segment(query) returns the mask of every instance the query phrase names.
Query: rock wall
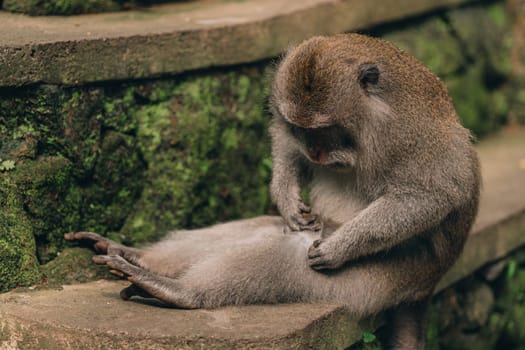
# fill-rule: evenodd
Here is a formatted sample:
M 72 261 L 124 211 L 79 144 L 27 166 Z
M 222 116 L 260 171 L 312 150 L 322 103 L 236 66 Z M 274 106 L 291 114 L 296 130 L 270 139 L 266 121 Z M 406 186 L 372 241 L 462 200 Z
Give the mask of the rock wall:
M 0 291 L 37 282 L 42 277 L 37 262 L 47 263 L 64 247 L 63 232 L 89 230 L 102 233 L 130 245 L 155 240 L 172 228 L 199 227 L 218 221 L 258 215 L 267 211 L 269 204 L 267 187 L 271 170 L 267 130 L 269 118 L 264 111 L 265 82 L 263 68 L 249 67 L 222 72 L 210 72 L 164 80 L 72 88 L 56 86 L 42 86 L 2 91 L 0 99 L 0 159 L 4 159 L 0 180 L 0 255 L 2 262 L 0 269 Z
M 3 0 L 0 4 L 4 10 L 32 15 L 67 15 L 116 11 L 128 9 L 140 5 L 147 5 L 151 3 L 158 3 L 164 1 L 136 0 L 128 0 L 126 1 L 120 0 L 45 0 Z

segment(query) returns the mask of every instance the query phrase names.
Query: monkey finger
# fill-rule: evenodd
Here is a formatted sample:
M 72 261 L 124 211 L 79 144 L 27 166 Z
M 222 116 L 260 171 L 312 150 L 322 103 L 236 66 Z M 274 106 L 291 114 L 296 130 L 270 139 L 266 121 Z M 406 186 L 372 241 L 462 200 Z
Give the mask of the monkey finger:
M 130 277 L 132 276 L 140 273 L 140 268 L 137 267 L 131 264 L 122 257 L 117 255 L 110 255 L 108 261 L 107 259 L 106 265 L 112 269 L 118 270 L 122 272 L 127 276 L 125 277 Z
M 95 233 L 91 232 L 75 232 L 73 233 L 68 233 L 64 234 L 64 238 L 69 241 L 83 241 L 92 242 L 94 248 L 97 252 L 106 253 L 107 248 L 109 241 L 105 238 Z
M 321 270 L 325 270 L 330 268 L 329 266 L 321 262 L 318 262 L 314 263 L 310 263 L 310 267 L 315 270 L 317 271 Z
M 107 241 L 101 240 L 99 241 L 97 241 L 94 245 L 94 249 L 98 252 L 106 253 L 108 249 L 108 245 L 109 245 Z
M 300 226 L 293 220 L 287 220 L 287 223 L 284 229 L 283 228 L 284 233 L 288 233 L 301 230 Z
M 320 255 L 316 255 L 318 256 L 314 256 L 310 257 L 309 255 L 309 260 L 308 262 L 311 268 L 318 269 L 322 269 L 327 268 L 327 262 L 325 258 L 324 260 L 324 257 Z
M 92 261 L 96 264 L 101 265 L 106 265 L 109 260 L 110 260 L 110 256 L 104 255 L 96 255 L 92 257 Z
M 296 215 L 298 216 L 293 216 L 293 218 L 295 221 L 299 226 L 299 227 L 303 226 L 307 226 L 313 223 L 317 220 L 317 216 L 308 216 Z
M 119 277 L 124 278 L 127 276 L 122 272 L 118 270 L 112 269 L 110 269 L 109 272 Z
M 315 221 L 317 222 L 309 223 L 311 224 L 301 226 L 301 230 L 307 230 L 317 232 L 317 231 L 321 231 L 323 227 L 323 224 L 319 221 Z
M 95 233 L 91 232 L 75 232 L 71 233 L 67 233 L 63 235 L 66 240 L 90 240 L 97 241 L 105 239 L 101 236 Z
M 322 254 L 320 250 L 313 247 L 310 247 L 308 251 L 308 258 L 311 259 L 317 258 L 321 256 L 322 256 Z
M 305 213 L 307 214 L 311 212 L 311 207 L 301 202 L 299 205 L 299 209 L 301 213 Z

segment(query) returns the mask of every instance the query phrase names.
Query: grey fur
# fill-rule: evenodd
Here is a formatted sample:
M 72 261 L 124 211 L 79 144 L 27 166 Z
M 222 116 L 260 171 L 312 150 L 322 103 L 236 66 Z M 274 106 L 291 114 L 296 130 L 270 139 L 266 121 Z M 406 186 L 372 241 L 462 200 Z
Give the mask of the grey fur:
M 385 306 L 395 304 L 403 305 L 392 315 L 399 338 L 395 344 L 413 344 L 407 348 L 424 347 L 423 330 L 407 331 L 400 323 L 412 328 L 423 317 L 413 310 L 424 310 L 420 303 L 429 297 L 442 276 L 459 256 L 477 212 L 481 179 L 477 156 L 471 144 L 471 135 L 460 123 L 444 85 L 436 76 L 411 56 L 386 41 L 355 34 L 330 37 L 314 37 L 289 52 L 278 68 L 273 86 L 272 109 L 274 116 L 272 128 L 274 173 L 271 185 L 272 197 L 290 230 L 315 229 L 314 224 L 298 221 L 305 205 L 299 195 L 305 184 L 309 188 L 312 216 L 330 228 L 330 232 L 312 244 L 308 253 L 310 267 L 317 270 L 336 269 L 361 263 L 376 270 L 376 276 L 385 288 L 395 289 L 403 285 L 406 295 L 383 301 Z M 376 298 L 375 290 L 370 290 L 369 298 Z
M 271 128 L 274 163 L 271 194 L 283 218 L 263 217 L 222 224 L 199 230 L 175 232 L 163 241 L 141 250 L 128 248 L 91 233 L 66 234 L 68 240 L 91 240 L 104 255 L 95 257 L 95 262 L 108 265 L 113 271 L 133 282 L 121 294 L 126 300 L 134 295 L 152 296 L 177 307 L 194 308 L 259 303 L 300 302 L 342 303 L 358 318 L 391 309 L 394 348 L 419 349 L 424 347 L 424 308 L 438 281 L 460 254 L 478 207 L 480 180 L 478 160 L 472 146 L 470 133 L 462 127 L 445 88 L 438 78 L 411 56 L 387 42 L 360 35 L 350 34 L 330 37 L 314 37 L 288 52 L 277 69 L 272 89 L 271 106 L 274 118 Z M 300 193 L 305 188 L 309 188 L 311 208 L 302 201 Z

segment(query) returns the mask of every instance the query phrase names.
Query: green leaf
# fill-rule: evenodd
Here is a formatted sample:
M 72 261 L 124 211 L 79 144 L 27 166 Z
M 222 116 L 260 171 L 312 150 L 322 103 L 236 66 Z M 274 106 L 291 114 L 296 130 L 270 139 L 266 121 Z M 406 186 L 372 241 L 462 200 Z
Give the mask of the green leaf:
M 508 265 L 507 268 L 506 275 L 507 279 L 511 279 L 515 276 L 517 269 L 517 261 L 515 260 L 511 260 Z
M 363 335 L 363 342 L 366 344 L 374 342 L 377 338 L 373 333 L 367 332 L 363 332 L 362 337 Z

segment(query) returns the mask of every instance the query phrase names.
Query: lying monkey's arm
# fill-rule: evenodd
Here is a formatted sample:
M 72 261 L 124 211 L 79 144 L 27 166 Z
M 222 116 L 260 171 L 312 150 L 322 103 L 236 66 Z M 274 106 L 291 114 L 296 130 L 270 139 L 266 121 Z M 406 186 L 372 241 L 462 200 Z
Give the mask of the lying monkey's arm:
M 276 123 L 271 127 L 272 139 L 272 153 L 273 163 L 272 178 L 270 186 L 270 191 L 272 199 L 289 228 L 293 231 L 298 231 L 307 229 L 312 230 L 319 230 L 321 226 L 315 215 L 309 215 L 311 210 L 301 199 L 301 187 L 304 180 L 304 170 L 301 163 L 301 155 L 290 142 L 282 142 L 289 139 L 284 135 L 287 131 L 284 125 Z
M 346 262 L 364 256 L 387 250 L 439 224 L 452 209 L 452 205 L 445 200 L 435 196 L 414 195 L 406 196 L 385 195 L 372 203 L 353 219 L 342 226 L 330 236 L 324 239 L 315 241 L 308 251 L 309 265 L 315 269 L 329 269 L 338 268 Z

